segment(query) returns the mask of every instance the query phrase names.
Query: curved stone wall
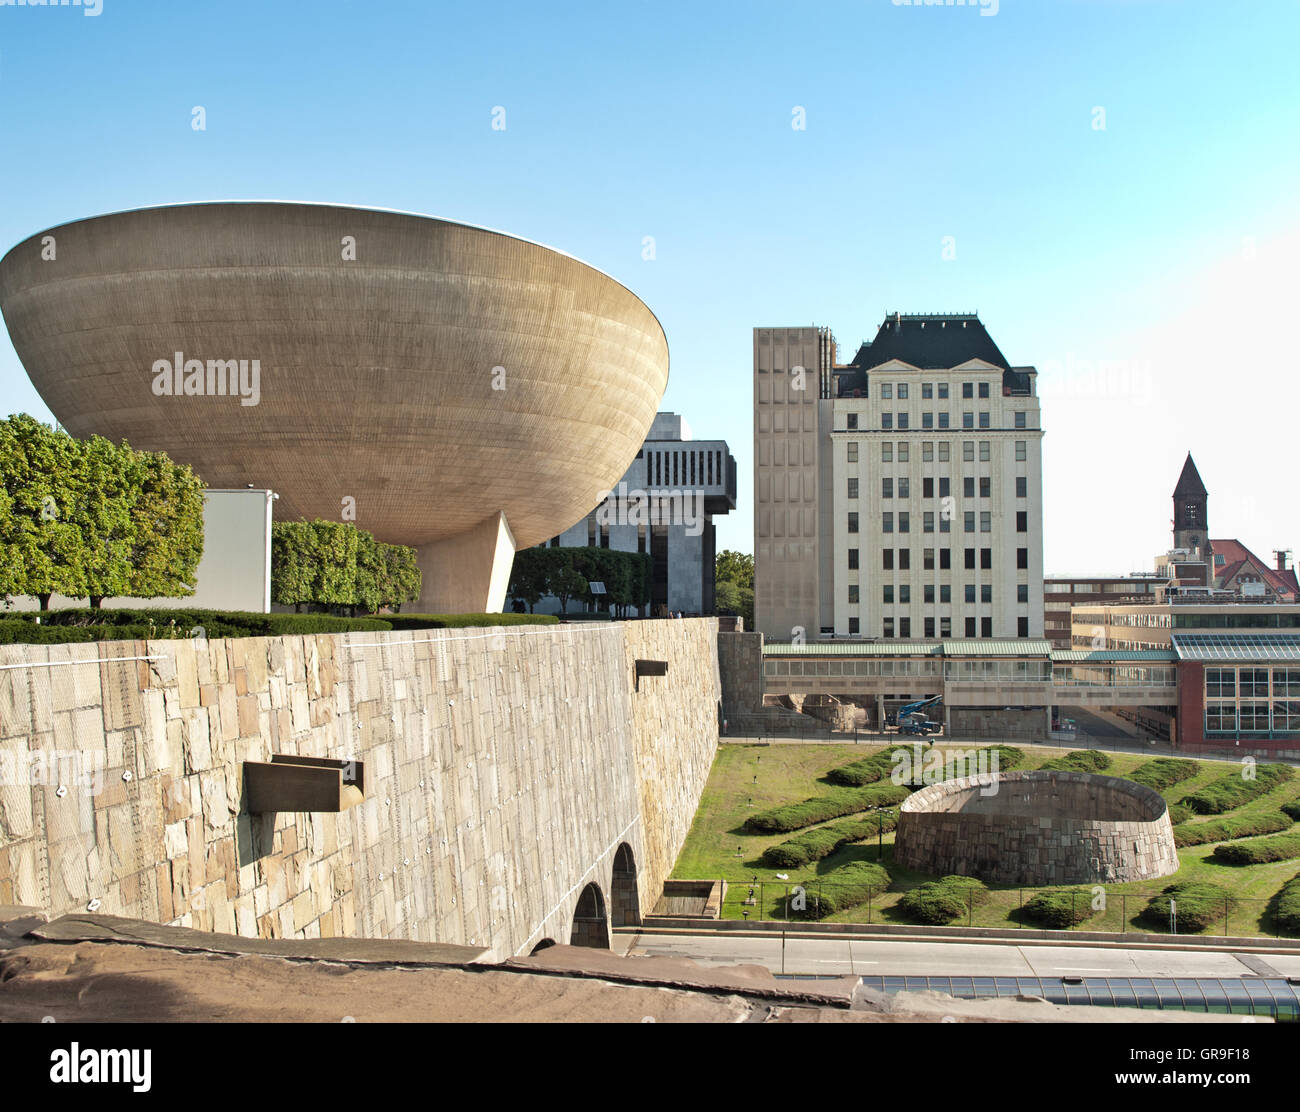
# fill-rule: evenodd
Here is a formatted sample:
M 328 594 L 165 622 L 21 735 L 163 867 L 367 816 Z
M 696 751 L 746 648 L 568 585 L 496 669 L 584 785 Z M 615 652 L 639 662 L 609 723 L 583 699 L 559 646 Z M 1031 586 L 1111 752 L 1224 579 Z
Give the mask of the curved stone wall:
M 895 842 L 895 860 L 906 867 L 932 873 L 970 875 L 995 884 L 1049 885 L 1144 880 L 1171 874 L 1180 867 L 1165 800 L 1156 792 L 1135 782 L 1114 777 L 1065 772 L 1030 770 L 961 778 L 924 788 L 902 804 Z

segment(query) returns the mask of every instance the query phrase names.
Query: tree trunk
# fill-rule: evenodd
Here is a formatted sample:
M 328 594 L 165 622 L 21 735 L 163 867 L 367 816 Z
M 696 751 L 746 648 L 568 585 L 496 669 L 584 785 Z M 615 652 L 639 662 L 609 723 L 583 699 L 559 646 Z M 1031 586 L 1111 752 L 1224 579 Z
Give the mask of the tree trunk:
M 98 609 L 102 607 L 104 596 L 97 596 L 91 595 L 89 598 L 90 609 Z
M 47 592 L 43 593 L 38 593 L 37 596 L 40 610 L 45 611 L 49 610 L 49 604 L 52 592 Z

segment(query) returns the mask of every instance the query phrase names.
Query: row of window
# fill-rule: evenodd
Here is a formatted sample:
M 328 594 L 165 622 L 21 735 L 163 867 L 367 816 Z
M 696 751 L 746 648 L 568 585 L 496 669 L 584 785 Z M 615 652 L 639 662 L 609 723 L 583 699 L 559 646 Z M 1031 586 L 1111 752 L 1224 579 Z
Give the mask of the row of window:
M 888 534 L 895 532 L 895 513 L 891 511 L 882 512 L 881 532 Z M 936 517 L 934 511 L 925 511 L 922 515 L 922 532 L 934 534 Z M 906 511 L 897 512 L 897 533 L 910 533 L 910 513 Z M 979 533 L 991 533 L 991 511 L 979 511 Z M 963 532 L 975 533 L 976 511 L 965 511 L 963 518 Z M 850 535 L 859 533 L 859 513 L 850 511 L 847 515 L 847 531 Z M 1027 533 L 1027 511 L 1016 511 L 1016 532 Z M 950 517 L 946 512 L 940 512 L 938 533 L 950 532 Z
M 894 498 L 896 489 L 898 499 L 910 498 L 910 479 L 904 475 L 896 479 L 892 477 L 881 477 L 882 500 Z M 937 479 L 931 477 L 922 477 L 921 497 L 927 499 L 936 497 L 947 498 L 951 492 L 951 479 L 944 476 Z M 978 498 L 991 498 L 991 477 L 963 477 L 963 498 L 975 498 L 978 480 Z M 847 497 L 852 500 L 858 499 L 860 488 L 859 478 L 851 477 L 847 479 Z M 1020 476 L 1016 478 L 1016 498 L 1027 498 L 1027 477 Z
M 910 441 L 881 441 L 881 462 L 909 462 Z M 988 462 L 991 458 L 991 441 L 962 441 L 962 458 L 964 462 L 975 462 L 977 450 L 979 462 Z M 935 459 L 936 441 L 921 441 L 922 462 L 930 462 Z M 937 457 L 940 462 L 949 462 L 951 458 L 951 441 L 937 441 Z M 850 441 L 846 446 L 848 463 L 859 463 L 859 443 Z M 1027 441 L 1015 441 L 1015 458 L 1018 462 L 1027 460 Z M 857 430 L 856 415 L 850 414 L 849 429 Z
M 1300 731 L 1300 701 L 1270 703 L 1264 702 L 1244 702 L 1239 705 L 1231 702 L 1207 704 L 1205 710 L 1205 733 L 1290 733 Z
M 883 412 L 880 416 L 882 430 L 906 430 L 910 428 L 910 416 L 908 411 L 898 411 L 897 413 Z M 991 415 L 989 411 L 980 411 L 976 413 L 967 411 L 962 413 L 962 429 L 991 429 Z M 950 412 L 940 411 L 936 414 L 932 411 L 924 411 L 921 415 L 921 429 L 950 429 Z M 1027 416 L 1025 411 L 1015 411 L 1014 416 L 1014 429 L 1027 429 Z M 856 414 L 849 414 L 848 428 L 853 429 L 858 427 Z
M 891 399 L 896 396 L 899 400 L 906 400 L 909 395 L 909 383 L 880 383 L 879 387 L 881 399 Z M 934 387 L 937 387 L 937 398 L 946 400 L 949 396 L 949 384 L 945 382 L 933 383 L 922 382 L 921 387 L 921 397 L 926 400 L 935 396 Z M 963 382 L 962 387 L 962 397 L 967 399 L 975 397 L 975 388 L 978 387 L 978 398 L 990 398 L 989 382 Z
M 977 603 L 977 587 L 979 603 L 989 604 L 993 602 L 992 584 L 964 584 L 964 602 L 971 604 Z M 922 584 L 922 602 L 933 605 L 936 599 L 936 584 Z M 910 584 L 898 584 L 897 589 L 897 601 L 901 604 L 909 604 L 911 600 Z M 882 584 L 883 604 L 894 605 L 896 592 L 894 584 Z M 951 603 L 951 584 L 938 584 L 938 600 L 941 605 Z M 848 588 L 848 604 L 853 605 L 860 604 L 860 586 L 852 583 Z M 1017 584 L 1017 603 L 1029 603 L 1028 584 Z
M 912 636 L 911 620 L 907 617 L 898 618 L 896 626 L 894 617 L 885 617 L 882 621 L 882 637 L 908 639 Z M 965 637 L 972 638 L 977 637 L 992 638 L 992 617 L 979 618 L 969 617 L 965 619 Z M 938 636 L 942 638 L 952 637 L 951 618 L 943 617 L 938 620 Z M 926 617 L 923 621 L 923 638 L 930 639 L 936 636 L 936 618 Z M 1025 638 L 1029 637 L 1029 617 L 1023 616 L 1017 619 L 1018 637 Z M 850 617 L 849 622 L 849 636 L 860 635 L 860 619 Z M 977 621 L 979 631 L 977 635 Z
M 910 549 L 906 548 L 883 548 L 881 567 L 885 570 L 910 570 Z M 978 568 L 983 569 L 993 569 L 992 548 L 964 548 L 964 568 L 975 570 L 978 551 Z M 935 566 L 935 554 L 937 550 L 940 570 L 949 569 L 951 565 L 951 549 L 923 548 L 923 566 L 925 570 L 933 570 Z M 859 549 L 851 547 L 848 551 L 848 566 L 850 570 L 859 570 Z M 1017 568 L 1028 569 L 1028 548 L 1017 548 Z
M 1300 698 L 1300 670 L 1279 668 L 1207 668 L 1205 672 L 1205 690 L 1207 698 L 1217 698 L 1268 699 L 1270 689 L 1270 670 L 1273 697 L 1282 696 Z

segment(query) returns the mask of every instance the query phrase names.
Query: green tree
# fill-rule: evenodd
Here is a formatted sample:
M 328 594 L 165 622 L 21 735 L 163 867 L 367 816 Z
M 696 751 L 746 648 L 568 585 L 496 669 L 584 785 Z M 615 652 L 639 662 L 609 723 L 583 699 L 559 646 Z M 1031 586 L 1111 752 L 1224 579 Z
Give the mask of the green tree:
M 730 550 L 725 550 L 717 555 L 715 562 L 715 612 L 737 614 L 745 620 L 746 629 L 753 626 L 753 613 L 754 560 L 752 556 Z
M 133 452 L 124 443 L 119 450 L 129 478 L 130 506 L 130 536 L 125 595 L 135 598 L 191 596 L 195 591 L 197 570 L 204 548 L 204 484 L 188 466 L 176 464 L 163 453 Z
M 508 592 L 509 596 L 527 605 L 529 613 L 533 613 L 536 603 L 550 592 L 548 581 L 550 568 L 550 563 L 545 555 L 548 550 L 540 545 L 519 551 L 514 558 Z
M 315 530 L 310 522 L 274 522 L 272 526 L 271 569 L 271 596 L 274 603 L 281 605 L 293 605 L 299 612 L 303 605 L 314 601 L 312 593 L 315 561 Z
M 386 544 L 381 547 L 386 568 L 385 595 L 381 603 L 398 611 L 403 603 L 417 601 L 422 591 L 422 574 L 419 570 L 416 549 L 410 546 Z
M 549 592 L 554 594 L 560 604 L 560 614 L 566 614 L 569 600 L 587 591 L 589 583 L 576 566 L 573 549 L 553 548 L 545 550 L 552 564 L 548 578 Z
M 754 588 L 754 556 L 730 550 L 724 550 L 717 554 L 715 561 L 715 583 L 725 581 L 734 582 L 738 587 Z

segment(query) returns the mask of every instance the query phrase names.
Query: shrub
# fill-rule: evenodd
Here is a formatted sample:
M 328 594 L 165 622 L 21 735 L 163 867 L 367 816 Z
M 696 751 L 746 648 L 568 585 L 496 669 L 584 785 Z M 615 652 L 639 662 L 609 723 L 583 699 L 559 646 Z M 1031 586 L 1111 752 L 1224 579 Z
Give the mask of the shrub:
M 1040 767 L 1044 770 L 1069 771 L 1073 772 L 1090 773 L 1105 771 L 1111 764 L 1111 758 L 1101 751 L 1093 750 L 1075 750 L 1064 756 L 1047 761 Z
M 752 833 L 784 833 L 876 807 L 891 806 L 907 798 L 910 793 L 908 788 L 884 782 L 853 790 L 846 790 L 834 796 L 813 797 L 797 803 L 782 805 L 755 814 L 746 819 L 745 828 Z
M 1213 883 L 1189 881 L 1175 884 L 1164 889 L 1162 894 L 1152 898 L 1140 917 L 1162 928 L 1168 925 L 1171 899 L 1176 902 L 1176 921 L 1179 932 L 1198 932 L 1217 922 L 1222 923 L 1226 913 L 1236 906 L 1236 901 L 1224 887 Z
M 1300 856 L 1300 833 L 1287 833 L 1226 843 L 1215 847 L 1213 854 L 1215 859 L 1229 865 L 1247 865 L 1289 860 Z
M 1173 758 L 1157 758 L 1143 764 L 1125 777 L 1158 791 L 1163 791 L 1181 782 L 1195 777 L 1200 772 L 1200 765 L 1196 760 Z
M 196 627 L 201 627 L 207 639 L 387 630 L 391 628 L 386 620 L 371 618 L 347 618 L 321 614 L 267 613 L 186 609 L 119 609 L 111 610 L 68 609 L 43 612 L 39 626 L 33 620 L 0 618 L 0 643 L 61 643 L 65 642 L 187 638 Z
M 1199 814 L 1219 814 L 1236 808 L 1264 794 L 1295 776 L 1294 770 L 1287 765 L 1258 765 L 1254 780 L 1244 778 L 1245 767 L 1241 771 L 1229 773 L 1184 798 L 1182 802 Z
M 1281 813 L 1271 814 L 1229 817 L 1208 822 L 1179 824 L 1173 831 L 1176 845 L 1180 848 L 1279 832 L 1289 829 L 1293 824 L 1291 819 Z
M 1180 802 L 1169 806 L 1168 811 L 1171 824 L 1176 826 L 1187 822 L 1193 817 L 1194 812 L 1184 804 Z
M 873 894 L 886 890 L 891 882 L 890 874 L 879 863 L 858 861 L 834 870 L 815 886 L 805 886 L 803 898 L 806 905 L 800 910 L 788 906 L 795 902 L 794 894 L 782 898 L 778 905 L 778 912 L 788 918 L 811 919 L 823 919 L 845 909 L 865 903 Z
M 924 883 L 909 891 L 899 901 L 897 906 L 911 918 L 926 924 L 946 924 L 967 915 L 971 906 L 979 906 L 988 901 L 990 894 L 986 886 L 978 879 L 951 874 L 937 881 Z
M 159 634 L 155 631 L 151 634 L 149 626 L 78 626 L 68 627 L 37 625 L 26 621 L 3 619 L 0 623 L 0 644 L 57 644 L 125 640 L 142 640 Z
M 438 628 L 455 628 L 522 625 L 554 625 L 559 623 L 559 617 L 555 615 L 533 614 L 497 613 L 433 614 L 384 613 L 371 616 L 389 624 L 391 628 L 400 630 Z
M 893 748 L 887 748 L 869 756 L 839 767 L 831 769 L 827 774 L 827 778 L 833 783 L 850 786 L 863 786 L 889 777 L 893 764 Z
M 1276 908 L 1276 920 L 1278 927 L 1292 934 L 1300 934 L 1300 874 L 1286 883 L 1278 892 Z
M 844 845 L 874 837 L 881 831 L 892 831 L 897 827 L 898 811 L 887 811 L 865 818 L 848 820 L 812 829 L 794 838 L 770 847 L 763 852 L 761 859 L 763 864 L 772 868 L 798 868 L 825 857 Z
M 1300 799 L 1296 799 L 1284 804 L 1281 807 L 1281 811 L 1296 821 L 1300 821 Z
M 1073 889 L 1039 893 L 1026 902 L 1023 907 L 1024 916 L 1046 928 L 1053 929 L 1067 929 L 1087 920 L 1095 914 L 1092 891 L 1085 889 Z

